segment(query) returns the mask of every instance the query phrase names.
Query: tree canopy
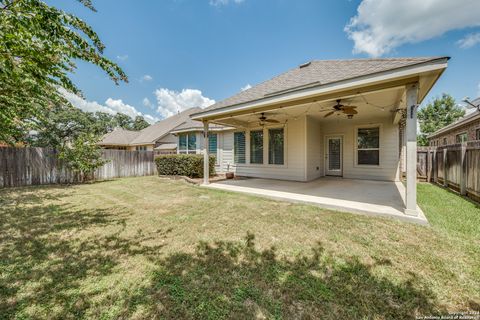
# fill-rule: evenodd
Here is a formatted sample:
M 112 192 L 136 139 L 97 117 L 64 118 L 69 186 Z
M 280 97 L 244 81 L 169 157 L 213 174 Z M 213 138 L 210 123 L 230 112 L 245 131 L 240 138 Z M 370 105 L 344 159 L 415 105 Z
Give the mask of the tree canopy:
M 71 81 L 68 75 L 76 69 L 76 61 L 81 60 L 99 66 L 117 84 L 121 81 L 128 81 L 127 77 L 120 67 L 103 55 L 104 45 L 91 27 L 79 18 L 49 5 L 40 0 L 0 0 L 0 136 L 0 140 L 11 144 L 22 138 L 25 129 L 31 121 L 42 120 L 48 110 L 57 105 L 70 105 L 59 91 L 60 87 L 81 96 L 79 88 Z M 90 0 L 77 0 L 91 10 L 95 11 Z
M 457 105 L 454 98 L 448 94 L 443 93 L 441 97 L 436 98 L 425 106 L 420 109 L 418 113 L 418 118 L 421 133 L 418 136 L 418 144 L 424 146 L 428 145 L 428 135 L 452 123 L 465 115 L 465 110 Z

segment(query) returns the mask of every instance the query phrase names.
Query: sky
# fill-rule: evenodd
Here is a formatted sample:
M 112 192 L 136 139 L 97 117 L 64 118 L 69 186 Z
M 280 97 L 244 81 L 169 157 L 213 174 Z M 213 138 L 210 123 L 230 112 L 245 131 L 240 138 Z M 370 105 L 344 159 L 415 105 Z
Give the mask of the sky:
M 83 92 L 83 98 L 64 91 L 71 103 L 85 111 L 123 112 L 131 116 L 142 115 L 151 123 L 191 107 L 205 107 L 310 60 L 421 56 L 451 56 L 448 68 L 429 94 L 424 103 L 443 93 L 449 93 L 460 103 L 463 97 L 480 97 L 480 0 L 474 0 L 324 0 L 125 0 L 92 0 L 98 12 L 93 12 L 73 0 L 45 0 L 49 4 L 76 15 L 92 26 L 106 46 L 104 55 L 119 64 L 128 75 L 130 82 L 116 86 L 98 67 L 80 61 L 72 79 Z

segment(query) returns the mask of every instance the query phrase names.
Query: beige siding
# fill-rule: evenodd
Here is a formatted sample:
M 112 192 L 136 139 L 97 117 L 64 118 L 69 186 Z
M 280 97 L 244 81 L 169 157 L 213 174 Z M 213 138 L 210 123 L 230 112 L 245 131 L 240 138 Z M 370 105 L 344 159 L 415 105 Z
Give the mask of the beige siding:
M 344 143 L 343 150 L 343 177 L 347 178 L 398 181 L 399 160 L 400 160 L 398 151 L 399 139 L 398 125 L 394 125 L 390 119 L 387 118 L 371 119 L 368 123 L 352 121 L 341 125 L 335 122 L 323 124 L 322 130 L 324 135 L 342 135 Z M 356 144 L 355 139 L 357 126 L 379 124 L 380 126 L 380 166 L 360 166 L 356 164 Z
M 306 180 L 313 180 L 324 175 L 323 137 L 321 127 L 318 121 L 311 117 L 307 117 L 306 122 L 306 140 L 307 146 L 306 151 L 307 157 L 307 169 Z

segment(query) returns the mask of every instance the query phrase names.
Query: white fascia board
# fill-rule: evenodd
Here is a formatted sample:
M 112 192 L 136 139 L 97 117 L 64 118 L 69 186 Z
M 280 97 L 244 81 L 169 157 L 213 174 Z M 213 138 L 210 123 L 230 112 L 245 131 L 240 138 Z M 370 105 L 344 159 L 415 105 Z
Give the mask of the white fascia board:
M 415 65 L 397 70 L 391 70 L 376 74 L 363 76 L 348 80 L 344 80 L 329 84 L 322 85 L 319 87 L 315 87 L 303 89 L 257 100 L 215 110 L 206 111 L 191 115 L 192 120 L 196 120 L 223 115 L 234 112 L 252 109 L 267 105 L 287 102 L 293 100 L 314 96 L 361 86 L 366 86 L 380 82 L 391 81 L 399 78 L 403 78 L 437 70 L 441 70 L 447 68 L 447 57 L 444 60 L 432 61 L 426 64 Z

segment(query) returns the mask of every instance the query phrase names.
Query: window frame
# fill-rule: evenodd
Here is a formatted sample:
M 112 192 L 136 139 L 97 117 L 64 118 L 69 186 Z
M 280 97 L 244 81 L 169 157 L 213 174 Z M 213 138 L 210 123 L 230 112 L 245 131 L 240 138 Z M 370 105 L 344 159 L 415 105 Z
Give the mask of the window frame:
M 457 134 L 455 134 L 455 142 L 456 144 L 460 144 L 468 141 L 468 134 L 465 130 L 465 132 L 461 132 Z M 465 141 L 462 141 L 458 142 L 458 137 L 462 136 L 464 135 L 465 137 Z
M 178 147 L 177 154 L 197 154 L 197 142 L 198 144 L 197 137 L 197 133 L 195 132 L 181 132 L 183 133 L 178 133 Z M 185 136 L 186 138 L 186 149 L 182 150 L 181 148 L 180 150 L 180 142 L 181 136 Z M 190 149 L 189 146 L 189 136 L 194 136 L 195 138 L 195 149 Z
M 219 149 L 219 136 L 218 132 L 214 131 L 209 131 L 208 134 L 208 146 L 207 151 L 209 155 L 214 155 L 216 159 L 216 163 L 214 164 L 218 165 L 220 164 Z M 216 137 L 216 148 L 215 153 L 211 153 L 210 150 L 210 140 L 212 135 L 215 135 Z
M 270 127 L 266 128 L 267 138 L 267 164 L 271 166 L 281 166 L 285 164 L 285 160 L 286 156 L 285 151 L 285 139 L 286 141 L 285 133 L 285 129 L 283 126 L 279 127 L 280 126 L 276 126 L 274 127 Z M 271 163 L 270 154 L 270 130 L 282 130 L 283 139 L 283 143 L 282 150 L 283 148 L 282 162 L 281 164 L 273 163 Z
M 233 165 L 236 166 L 243 166 L 247 164 L 248 162 L 248 154 L 247 150 L 248 148 L 247 137 L 249 133 L 248 134 L 248 130 L 237 130 L 233 132 Z M 244 162 L 235 162 L 235 133 L 243 133 L 244 135 Z
M 476 140 L 480 140 L 480 128 L 476 128 L 475 130 L 475 134 Z
M 265 129 L 255 129 L 253 130 L 249 130 L 249 163 L 253 164 L 254 165 L 265 165 Z M 255 132 L 260 132 L 262 136 L 261 137 L 261 144 L 262 142 L 261 151 L 261 162 L 252 162 L 252 142 L 251 144 L 252 137 L 252 133 L 254 133 Z
M 255 126 L 257 127 L 246 128 L 242 130 L 235 130 L 234 132 L 245 132 L 245 163 L 235 163 L 235 154 L 233 154 L 233 165 L 239 167 L 247 167 L 270 168 L 284 168 L 288 167 L 288 124 L 271 124 L 273 125 Z M 283 127 L 284 135 L 284 159 L 283 164 L 268 164 L 269 151 L 268 129 L 278 129 Z M 255 163 L 250 163 L 250 131 L 259 131 L 263 129 L 263 164 Z
M 382 162 L 383 136 L 383 126 L 380 122 L 376 124 L 360 125 L 354 126 L 354 167 L 367 168 L 382 168 L 383 166 Z M 378 128 L 379 136 L 379 143 L 378 148 L 370 148 L 366 149 L 364 148 L 358 149 L 358 133 L 359 129 L 368 129 L 371 128 Z M 361 150 L 378 150 L 378 164 L 358 164 L 358 152 Z

